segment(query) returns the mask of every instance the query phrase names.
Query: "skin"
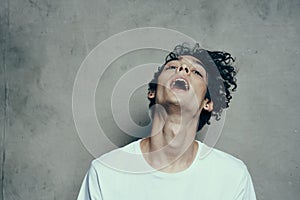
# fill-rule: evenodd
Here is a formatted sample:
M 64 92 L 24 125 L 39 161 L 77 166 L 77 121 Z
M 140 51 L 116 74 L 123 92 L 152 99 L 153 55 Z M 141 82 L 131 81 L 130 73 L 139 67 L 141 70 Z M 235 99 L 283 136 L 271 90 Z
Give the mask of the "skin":
M 157 105 L 154 112 L 151 132 L 150 137 L 143 139 L 140 144 L 143 155 L 148 164 L 154 168 L 167 173 L 174 173 L 182 171 L 188 168 L 194 160 L 198 149 L 198 144 L 195 139 L 199 116 L 203 108 L 211 112 L 213 108 L 213 103 L 204 98 L 207 89 L 208 79 L 206 72 L 201 61 L 194 57 L 186 55 L 179 57 L 179 60 L 174 60 L 167 63 L 158 78 L 158 85 L 156 91 L 151 91 L 147 94 L 149 98 L 155 98 Z M 180 78 L 184 79 L 188 82 L 189 88 L 187 91 L 172 87 L 172 83 L 176 78 Z

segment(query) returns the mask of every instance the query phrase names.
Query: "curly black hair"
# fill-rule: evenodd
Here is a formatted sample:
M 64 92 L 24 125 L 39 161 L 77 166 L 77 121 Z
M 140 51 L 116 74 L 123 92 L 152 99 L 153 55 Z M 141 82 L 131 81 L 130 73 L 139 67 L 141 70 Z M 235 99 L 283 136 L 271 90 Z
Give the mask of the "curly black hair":
M 236 82 L 236 78 L 237 70 L 232 64 L 235 60 L 230 53 L 219 51 L 209 51 L 201 48 L 197 42 L 194 47 L 190 48 L 188 44 L 184 43 L 181 45 L 177 45 L 172 52 L 169 53 L 165 59 L 165 62 L 158 70 L 154 75 L 153 79 L 149 82 L 148 86 L 148 91 L 156 91 L 157 87 L 157 82 L 158 78 L 164 67 L 167 63 L 173 60 L 178 60 L 179 56 L 188 55 L 192 56 L 198 59 L 203 63 L 208 75 L 208 86 L 205 98 L 214 103 L 214 108 L 212 112 L 207 111 L 203 109 L 201 113 L 199 118 L 197 131 L 200 131 L 205 124 L 210 124 L 210 120 L 211 116 L 214 116 L 216 120 L 220 119 L 223 109 L 228 108 L 230 102 L 232 98 L 231 92 L 236 91 L 237 86 Z M 155 99 L 148 98 L 150 101 L 149 108 L 156 103 Z

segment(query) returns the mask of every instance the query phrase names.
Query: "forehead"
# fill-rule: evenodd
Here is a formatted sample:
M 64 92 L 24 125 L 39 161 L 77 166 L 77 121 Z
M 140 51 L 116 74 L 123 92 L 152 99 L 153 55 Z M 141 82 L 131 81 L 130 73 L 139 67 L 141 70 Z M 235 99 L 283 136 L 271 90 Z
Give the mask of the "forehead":
M 189 63 L 195 65 L 201 65 L 199 66 L 204 67 L 203 62 L 193 56 L 189 55 L 182 55 L 184 56 L 179 56 L 178 59 Z

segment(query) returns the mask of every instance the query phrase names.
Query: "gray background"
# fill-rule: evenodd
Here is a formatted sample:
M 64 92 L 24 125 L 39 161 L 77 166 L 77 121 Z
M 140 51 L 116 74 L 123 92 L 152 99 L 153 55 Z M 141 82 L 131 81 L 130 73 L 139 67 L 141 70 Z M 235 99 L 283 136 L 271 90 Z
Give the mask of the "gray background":
M 0 104 L 1 166 L 0 199 L 6 200 L 33 199 L 75 199 L 82 181 L 90 162 L 93 158 L 83 146 L 76 131 L 72 116 L 72 89 L 76 73 L 83 60 L 96 45 L 113 34 L 133 28 L 148 26 L 156 26 L 174 29 L 186 34 L 200 42 L 205 48 L 230 51 L 237 59 L 239 69 L 238 82 L 239 86 L 226 118 L 226 124 L 217 147 L 238 157 L 246 163 L 252 176 L 258 199 L 289 200 L 300 199 L 300 162 L 299 155 L 300 145 L 299 121 L 300 117 L 298 101 L 300 96 L 299 89 L 299 27 L 300 7 L 299 0 L 242 0 L 219 1 L 213 0 L 169 1 L 141 1 L 67 0 L 63 1 L 53 0 L 1 0 L 0 15 L 0 44 L 1 50 L 0 63 Z M 107 71 L 106 79 L 100 81 L 97 97 L 97 112 L 105 119 L 109 121 L 110 115 L 103 105 L 110 100 L 100 92 L 110 91 L 111 84 L 130 68 L 143 62 L 161 62 L 165 54 L 154 52 L 141 51 L 130 57 L 124 57 L 112 64 L 111 71 Z M 112 140 L 121 145 L 130 142 L 130 137 L 111 135 Z M 142 88 L 134 96 L 133 103 L 140 98 L 146 103 Z M 138 118 L 137 110 L 131 106 L 133 118 Z M 108 122 L 105 130 L 114 130 Z M 146 123 L 148 119 L 144 118 L 140 123 Z

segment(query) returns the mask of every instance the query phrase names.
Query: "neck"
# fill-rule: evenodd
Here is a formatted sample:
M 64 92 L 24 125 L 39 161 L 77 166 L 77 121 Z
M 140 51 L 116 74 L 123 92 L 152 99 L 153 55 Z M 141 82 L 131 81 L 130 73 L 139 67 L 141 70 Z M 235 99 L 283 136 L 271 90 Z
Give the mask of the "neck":
M 196 131 L 198 123 L 198 119 L 199 115 L 195 116 L 188 113 L 174 112 L 170 112 L 163 109 L 160 109 L 155 111 L 153 118 L 152 126 L 151 137 L 145 139 L 141 144 L 142 149 L 143 153 L 149 153 L 146 155 L 144 155 L 149 164 L 158 169 L 168 172 L 175 172 L 183 170 L 187 168 L 193 161 L 196 155 L 198 148 L 198 144 L 199 143 L 195 142 Z

